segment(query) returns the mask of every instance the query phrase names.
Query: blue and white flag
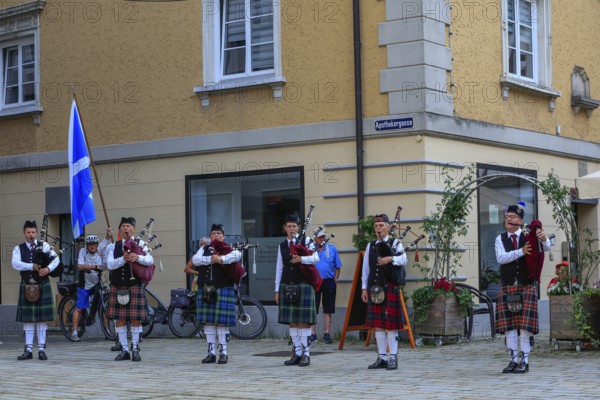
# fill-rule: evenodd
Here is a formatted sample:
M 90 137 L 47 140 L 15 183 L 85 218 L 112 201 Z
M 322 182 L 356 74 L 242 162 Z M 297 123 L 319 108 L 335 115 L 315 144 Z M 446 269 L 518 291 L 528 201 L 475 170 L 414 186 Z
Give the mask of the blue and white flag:
M 83 232 L 84 226 L 96 220 L 96 216 L 92 194 L 93 189 L 93 185 L 90 168 L 90 160 L 80 117 L 75 101 L 73 101 L 72 106 L 69 127 L 68 149 L 70 185 L 71 212 L 73 237 L 78 238 Z

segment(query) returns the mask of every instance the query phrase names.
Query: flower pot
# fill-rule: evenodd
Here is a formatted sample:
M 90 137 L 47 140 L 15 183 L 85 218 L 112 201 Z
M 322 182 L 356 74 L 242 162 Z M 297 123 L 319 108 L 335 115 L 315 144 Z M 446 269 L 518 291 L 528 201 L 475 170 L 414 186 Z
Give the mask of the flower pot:
M 455 297 L 440 295 L 434 299 L 428 312 L 426 321 L 415 325 L 415 331 L 418 335 L 435 336 L 458 336 L 464 334 L 464 325 L 465 317 L 461 314 L 459 302 Z
M 489 283 L 485 290 L 485 294 L 493 301 L 496 301 L 500 286 L 498 283 L 494 282 L 490 283 Z
M 579 332 L 572 315 L 574 296 L 568 295 L 553 295 L 549 296 L 550 302 L 550 338 L 560 340 L 573 340 L 582 339 L 582 334 Z M 600 335 L 600 297 L 583 297 L 583 307 L 585 312 L 590 314 L 587 321 L 597 335 Z

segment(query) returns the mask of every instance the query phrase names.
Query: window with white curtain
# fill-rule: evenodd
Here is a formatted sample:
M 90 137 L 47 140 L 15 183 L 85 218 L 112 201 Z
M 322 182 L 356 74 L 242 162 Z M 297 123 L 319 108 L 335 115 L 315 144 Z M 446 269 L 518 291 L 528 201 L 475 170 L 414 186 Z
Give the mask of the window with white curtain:
M 1 49 L 2 73 L 2 106 L 19 105 L 35 101 L 35 74 L 36 64 L 33 37 L 32 39 L 21 42 L 0 44 Z
M 533 83 L 543 87 L 550 87 L 552 82 L 551 75 L 552 71 L 551 52 L 551 0 L 504 0 L 504 34 L 503 38 L 504 70 L 504 75 L 524 81 Z
M 272 71 L 274 67 L 273 11 L 273 4 L 271 0 L 222 0 L 223 12 L 221 26 L 221 69 L 223 76 L 248 75 L 260 71 Z
M 276 80 L 281 80 L 279 0 L 210 0 L 203 2 L 203 52 L 204 86 L 211 85 L 217 85 L 223 82 L 235 82 L 243 86 L 247 83 L 269 83 Z

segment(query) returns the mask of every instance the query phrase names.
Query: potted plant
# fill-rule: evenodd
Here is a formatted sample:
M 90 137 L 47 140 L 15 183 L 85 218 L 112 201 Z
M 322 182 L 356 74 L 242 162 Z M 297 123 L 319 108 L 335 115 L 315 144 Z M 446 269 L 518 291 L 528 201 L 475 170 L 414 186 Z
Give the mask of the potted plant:
M 428 267 L 429 256 L 424 256 L 425 264 L 415 264 L 429 279 L 430 284 L 416 289 L 411 296 L 415 321 L 415 332 L 420 335 L 437 336 L 454 336 L 462 334 L 464 327 L 464 319 L 475 304 L 469 291 L 458 287 L 452 282 L 452 278 L 456 277 L 462 253 L 458 240 L 469 232 L 466 219 L 471 209 L 471 200 L 470 193 L 465 193 L 462 189 L 466 187 L 474 180 L 475 172 L 473 167 L 469 168 L 467 173 L 460 179 L 451 176 L 447 166 L 442 171 L 445 187 L 441 200 L 436 205 L 436 209 L 431 215 L 424 218 L 423 227 L 428 234 L 430 243 L 435 246 L 435 256 L 433 268 Z
M 485 264 L 480 274 L 480 287 L 484 290 L 486 294 L 490 299 L 495 300 L 497 296 L 500 286 L 501 281 L 499 272 L 495 270 L 491 267 Z
M 575 340 L 584 339 L 600 345 L 600 291 L 597 280 L 600 261 L 599 239 L 595 237 L 590 229 L 586 228 L 579 234 L 570 207 L 565 208 L 565 213 L 555 207 L 553 211 L 553 216 L 563 230 L 570 233 L 571 240 L 568 240 L 569 256 L 561 272 L 560 267 L 557 273 L 557 278 L 553 279 L 548 289 L 550 308 L 550 337 L 554 340 Z M 541 183 L 542 190 L 548 202 L 552 201 L 556 205 L 560 200 L 567 201 L 572 197 L 572 191 L 565 186 L 561 186 L 557 176 L 551 172 L 546 181 Z M 559 343 L 555 342 L 556 349 Z

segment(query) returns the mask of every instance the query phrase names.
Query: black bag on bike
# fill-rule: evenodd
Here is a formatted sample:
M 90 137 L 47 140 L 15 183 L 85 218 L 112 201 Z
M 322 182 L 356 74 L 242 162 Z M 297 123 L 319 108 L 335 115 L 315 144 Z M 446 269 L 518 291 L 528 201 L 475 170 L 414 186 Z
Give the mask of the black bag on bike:
M 171 298 L 170 305 L 176 308 L 187 308 L 191 306 L 194 297 L 196 292 L 183 288 L 177 288 L 171 290 Z

